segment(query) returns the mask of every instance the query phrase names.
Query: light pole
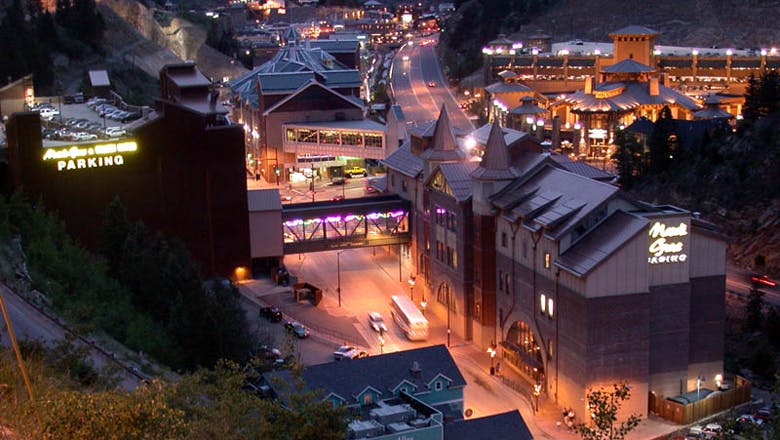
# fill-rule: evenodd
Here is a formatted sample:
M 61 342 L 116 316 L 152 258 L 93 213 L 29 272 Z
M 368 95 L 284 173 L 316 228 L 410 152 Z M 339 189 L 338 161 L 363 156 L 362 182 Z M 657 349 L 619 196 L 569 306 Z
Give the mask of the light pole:
M 421 311 L 424 316 L 427 306 L 427 302 L 424 298 L 420 303 Z
M 341 253 L 346 251 L 337 251 L 337 286 L 338 302 L 338 306 L 341 307 L 341 293 L 340 274 L 340 257 Z
M 408 283 L 410 286 L 410 296 L 413 303 L 414 299 L 413 290 L 416 283 L 416 278 L 414 275 L 410 275 L 410 278 L 408 279 Z
M 379 336 L 379 342 L 380 350 L 380 354 L 383 354 L 383 350 L 384 344 L 385 342 L 383 337 L 381 336 Z
M 448 287 L 447 294 L 447 346 L 450 347 L 451 345 L 451 319 L 450 317 L 451 313 L 450 300 L 451 302 L 449 289 Z
M 496 354 L 496 352 L 491 343 L 491 345 L 492 346 L 488 347 L 487 352 L 490 356 L 491 363 L 490 370 L 490 374 L 495 376 L 494 358 Z

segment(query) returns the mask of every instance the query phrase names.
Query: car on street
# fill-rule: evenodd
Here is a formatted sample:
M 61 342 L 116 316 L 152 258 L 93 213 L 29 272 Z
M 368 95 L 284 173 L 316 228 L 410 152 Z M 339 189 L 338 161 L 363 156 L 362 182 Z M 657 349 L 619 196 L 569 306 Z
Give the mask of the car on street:
M 345 175 L 350 176 L 348 177 L 352 178 L 356 176 L 360 176 L 364 177 L 367 176 L 367 172 L 365 168 L 357 166 L 354 166 L 350 168 L 345 170 Z
M 351 356 L 351 353 L 357 349 L 353 346 L 347 345 L 341 345 L 337 350 L 333 352 L 334 359 L 338 361 L 342 360 L 343 358 Z
M 306 338 L 310 336 L 310 331 L 302 324 L 296 321 L 289 321 L 285 323 L 286 330 L 300 339 Z
M 387 332 L 387 328 L 383 318 L 380 313 L 371 311 L 373 312 L 369 312 L 369 323 L 372 329 L 377 332 L 381 333 Z
M 364 189 L 366 193 L 374 193 L 378 192 L 378 189 L 372 185 L 369 184 L 365 186 Z
M 775 287 L 778 283 L 767 275 L 757 274 L 753 274 L 750 279 L 753 286 L 757 288 L 764 287 Z
M 409 57 L 408 55 L 404 55 L 402 58 L 403 61 L 409 61 Z
M 714 439 L 719 437 L 723 431 L 721 425 L 717 423 L 709 423 L 705 425 L 696 425 L 691 427 L 689 431 L 690 434 L 698 435 L 702 438 L 709 439 Z
M 331 181 L 331 185 L 344 185 L 346 181 L 347 180 L 343 177 L 333 177 Z
M 436 87 L 436 82 L 432 81 L 429 81 L 427 84 L 428 87 Z
M 260 315 L 265 318 L 271 322 L 280 322 L 283 317 L 281 312 L 278 308 L 274 307 L 267 306 L 265 307 L 261 307 L 260 311 Z
M 336 195 L 331 198 L 332 201 L 341 201 L 345 200 L 345 196 L 341 195 Z

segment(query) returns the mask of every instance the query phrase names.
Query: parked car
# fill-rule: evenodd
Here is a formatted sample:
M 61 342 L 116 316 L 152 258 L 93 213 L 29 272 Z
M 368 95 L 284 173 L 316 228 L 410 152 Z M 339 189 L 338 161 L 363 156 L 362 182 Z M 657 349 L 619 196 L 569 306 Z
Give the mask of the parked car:
M 367 172 L 365 168 L 357 166 L 355 166 L 345 170 L 345 175 L 352 178 L 356 176 L 360 176 L 364 177 L 367 176 Z
M 84 141 L 97 140 L 97 135 L 90 133 L 82 132 L 78 132 L 73 135 L 73 139 L 77 141 Z
M 285 323 L 285 328 L 291 333 L 300 339 L 306 338 L 310 336 L 310 331 L 302 324 L 296 321 L 289 321 Z
M 721 425 L 717 423 L 709 423 L 703 426 L 701 425 L 696 425 L 691 427 L 689 431 L 691 434 L 698 435 L 702 438 L 709 439 L 714 439 L 719 437 L 723 431 Z
M 279 322 L 282 320 L 283 316 L 281 312 L 278 308 L 274 307 L 267 306 L 260 309 L 260 315 L 267 319 L 271 322 Z
M 120 127 L 109 127 L 105 129 L 105 133 L 107 137 L 111 138 L 124 136 L 126 134 L 126 130 Z
M 59 111 L 53 108 L 51 108 L 45 107 L 47 108 L 42 108 L 38 111 L 41 117 L 41 118 L 46 119 L 48 120 L 54 118 L 52 117 L 57 116 L 61 113 Z
M 387 328 L 380 313 L 376 312 L 369 312 L 369 324 L 373 330 L 382 334 L 387 331 Z
M 357 349 L 353 346 L 347 345 L 342 345 L 333 353 L 335 360 L 339 361 L 347 357 L 351 356 L 351 353 L 355 351 Z
M 333 177 L 331 181 L 331 185 L 341 185 L 345 184 L 346 180 L 344 177 Z

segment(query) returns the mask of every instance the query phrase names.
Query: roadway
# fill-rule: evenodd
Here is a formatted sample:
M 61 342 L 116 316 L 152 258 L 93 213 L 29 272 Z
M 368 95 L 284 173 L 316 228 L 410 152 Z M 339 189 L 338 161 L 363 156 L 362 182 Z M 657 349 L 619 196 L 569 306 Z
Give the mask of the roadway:
M 448 81 L 441 69 L 435 47 L 438 41 L 438 35 L 417 38 L 402 46 L 396 53 L 391 66 L 390 81 L 392 94 L 396 103 L 401 105 L 407 123 L 413 126 L 424 122 L 437 120 L 442 104 L 446 106 L 453 128 L 463 132 L 469 132 L 474 129 L 474 125 L 460 107 L 457 99 L 453 94 L 448 85 Z M 408 56 L 408 60 L 403 59 Z

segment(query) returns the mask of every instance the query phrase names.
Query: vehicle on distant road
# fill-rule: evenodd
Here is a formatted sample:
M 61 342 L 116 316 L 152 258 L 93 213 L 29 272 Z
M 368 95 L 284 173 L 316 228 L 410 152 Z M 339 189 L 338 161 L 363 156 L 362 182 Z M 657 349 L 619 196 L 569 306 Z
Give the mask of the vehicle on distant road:
M 404 61 L 409 61 L 409 57 L 408 55 L 404 55 L 402 59 Z
M 354 346 L 344 345 L 341 346 L 333 352 L 334 358 L 335 360 L 339 361 L 351 354 L 351 352 L 355 351 L 356 349 Z
M 349 176 L 351 178 L 358 176 L 366 177 L 367 176 L 367 172 L 365 168 L 357 166 L 354 166 L 350 168 L 345 170 L 345 175 Z
M 427 339 L 429 331 L 428 326 L 428 321 L 410 298 L 403 295 L 393 295 L 391 298 L 391 314 L 394 320 L 405 334 L 409 340 L 414 341 Z
M 754 287 L 759 288 L 763 286 L 768 287 L 775 287 L 778 283 L 772 279 L 767 275 L 753 274 L 750 280 Z
M 274 307 L 267 306 L 260 309 L 260 315 L 272 322 L 280 322 L 282 319 L 282 313 L 278 308 Z
M 432 81 L 429 81 L 427 84 L 428 87 L 436 87 L 436 82 Z
M 387 331 L 387 328 L 380 313 L 376 312 L 369 312 L 369 324 L 373 330 L 382 334 Z
M 285 327 L 287 331 L 291 333 L 300 339 L 306 338 L 310 336 L 310 331 L 302 324 L 296 321 L 289 321 L 285 323 Z

